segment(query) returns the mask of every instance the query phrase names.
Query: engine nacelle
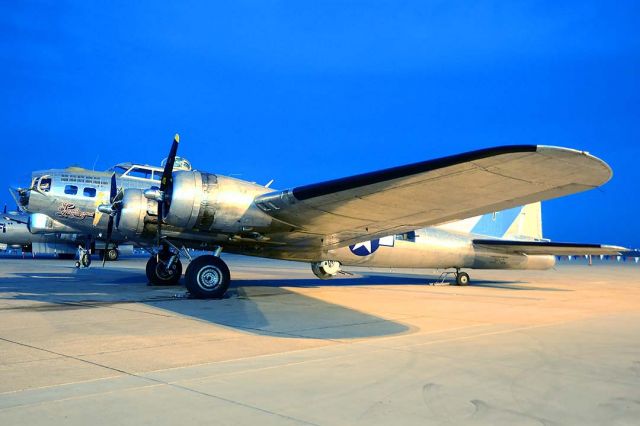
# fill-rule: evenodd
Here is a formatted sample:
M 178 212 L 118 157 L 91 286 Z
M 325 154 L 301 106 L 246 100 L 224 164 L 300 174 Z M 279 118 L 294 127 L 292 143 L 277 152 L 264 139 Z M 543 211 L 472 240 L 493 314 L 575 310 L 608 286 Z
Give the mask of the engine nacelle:
M 65 233 L 70 233 L 77 232 L 77 230 L 62 223 L 54 219 L 47 215 L 40 213 L 33 213 L 29 215 L 28 228 L 29 232 L 33 234 L 54 233 L 58 232 Z
M 175 172 L 171 193 L 167 194 L 170 198 L 170 207 L 165 213 L 164 221 L 170 225 L 187 230 L 196 229 L 203 231 L 216 231 L 226 233 L 240 232 L 255 228 L 265 227 L 270 224 L 271 218 L 264 213 L 253 204 L 255 197 L 271 190 L 259 185 L 223 176 L 195 171 Z
M 122 208 L 116 221 L 116 227 L 119 232 L 128 237 L 134 237 L 142 234 L 145 226 L 145 218 L 151 211 L 155 211 L 157 204 L 145 198 L 141 189 L 130 188 L 124 191 L 122 202 Z
M 329 279 L 333 277 L 341 270 L 341 266 L 340 262 L 328 260 L 324 260 L 326 261 L 315 262 L 311 264 L 312 271 L 317 277 L 324 280 Z

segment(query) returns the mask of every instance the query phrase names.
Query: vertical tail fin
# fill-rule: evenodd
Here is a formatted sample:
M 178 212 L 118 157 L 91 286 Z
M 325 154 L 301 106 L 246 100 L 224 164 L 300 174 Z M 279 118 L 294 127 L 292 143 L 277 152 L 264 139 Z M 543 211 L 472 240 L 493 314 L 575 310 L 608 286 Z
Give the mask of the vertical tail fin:
M 503 236 L 504 238 L 515 239 L 532 239 L 539 240 L 543 238 L 542 226 L 541 203 L 537 201 L 537 203 L 527 205 L 522 207 L 520 212 Z
M 440 228 L 453 231 L 474 234 L 489 237 L 517 240 L 543 240 L 542 227 L 541 204 L 542 203 L 538 202 L 524 206 L 453 222 L 437 226 Z

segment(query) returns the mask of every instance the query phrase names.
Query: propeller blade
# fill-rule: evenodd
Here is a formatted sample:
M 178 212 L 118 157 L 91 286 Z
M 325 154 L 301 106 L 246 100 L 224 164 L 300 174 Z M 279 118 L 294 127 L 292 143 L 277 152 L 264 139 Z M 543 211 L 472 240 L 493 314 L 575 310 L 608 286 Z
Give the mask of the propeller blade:
M 105 266 L 107 257 L 107 251 L 109 250 L 109 246 L 111 242 L 112 233 L 113 231 L 114 217 L 110 215 L 108 220 L 107 231 L 105 246 L 104 252 L 103 255 L 103 267 Z
M 7 213 L 7 206 L 6 204 L 4 205 L 3 214 L 5 214 Z
M 168 211 L 170 204 L 171 193 L 173 188 L 173 170 L 179 142 L 179 134 L 176 133 L 174 137 L 172 145 L 164 167 L 159 190 L 163 195 L 162 199 L 158 201 L 157 216 L 158 220 L 157 229 L 157 245 L 160 246 L 161 234 L 161 227 L 165 211 Z
M 160 190 L 163 191 L 172 183 L 172 175 L 179 142 L 179 134 L 175 134 L 173 142 L 169 154 L 166 161 L 161 180 L 160 186 Z
M 119 214 L 119 209 L 116 202 L 116 199 L 119 193 L 118 192 L 116 177 L 116 173 L 114 172 L 111 177 L 110 184 L 110 195 L 109 199 L 111 206 L 111 214 L 109 214 L 107 228 L 105 247 L 103 258 L 103 268 L 106 263 L 107 253 L 112 237 L 114 222 L 114 216 Z
M 117 186 L 116 177 L 116 173 L 114 172 L 111 177 L 110 188 L 110 196 L 109 200 L 112 205 L 114 201 L 118 191 Z
M 103 213 L 99 211 L 96 211 L 94 215 L 93 224 L 94 227 L 96 227 L 100 221 Z

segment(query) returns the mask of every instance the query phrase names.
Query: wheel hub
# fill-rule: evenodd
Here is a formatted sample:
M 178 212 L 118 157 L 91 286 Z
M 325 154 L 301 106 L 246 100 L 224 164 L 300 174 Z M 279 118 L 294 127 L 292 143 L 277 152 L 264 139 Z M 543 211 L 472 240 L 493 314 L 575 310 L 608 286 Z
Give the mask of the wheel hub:
M 166 268 L 166 265 L 162 263 L 158 263 L 156 267 L 156 273 L 158 277 L 164 280 L 168 280 L 172 278 L 174 276 L 176 269 L 175 265 L 172 266 L 172 268 Z
M 201 288 L 209 290 L 214 289 L 219 286 L 222 281 L 222 274 L 220 270 L 214 266 L 206 266 L 200 270 L 197 276 L 198 284 Z

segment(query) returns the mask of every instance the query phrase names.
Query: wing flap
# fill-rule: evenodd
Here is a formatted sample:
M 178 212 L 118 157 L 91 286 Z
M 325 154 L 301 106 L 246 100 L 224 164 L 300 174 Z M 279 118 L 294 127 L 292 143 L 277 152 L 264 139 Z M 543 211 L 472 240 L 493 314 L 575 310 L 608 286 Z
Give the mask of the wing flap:
M 618 255 L 628 250 L 622 247 L 607 245 L 554 242 L 540 242 L 480 239 L 473 240 L 474 247 L 483 248 L 506 253 L 534 255 L 556 255 L 560 256 L 571 255 Z

